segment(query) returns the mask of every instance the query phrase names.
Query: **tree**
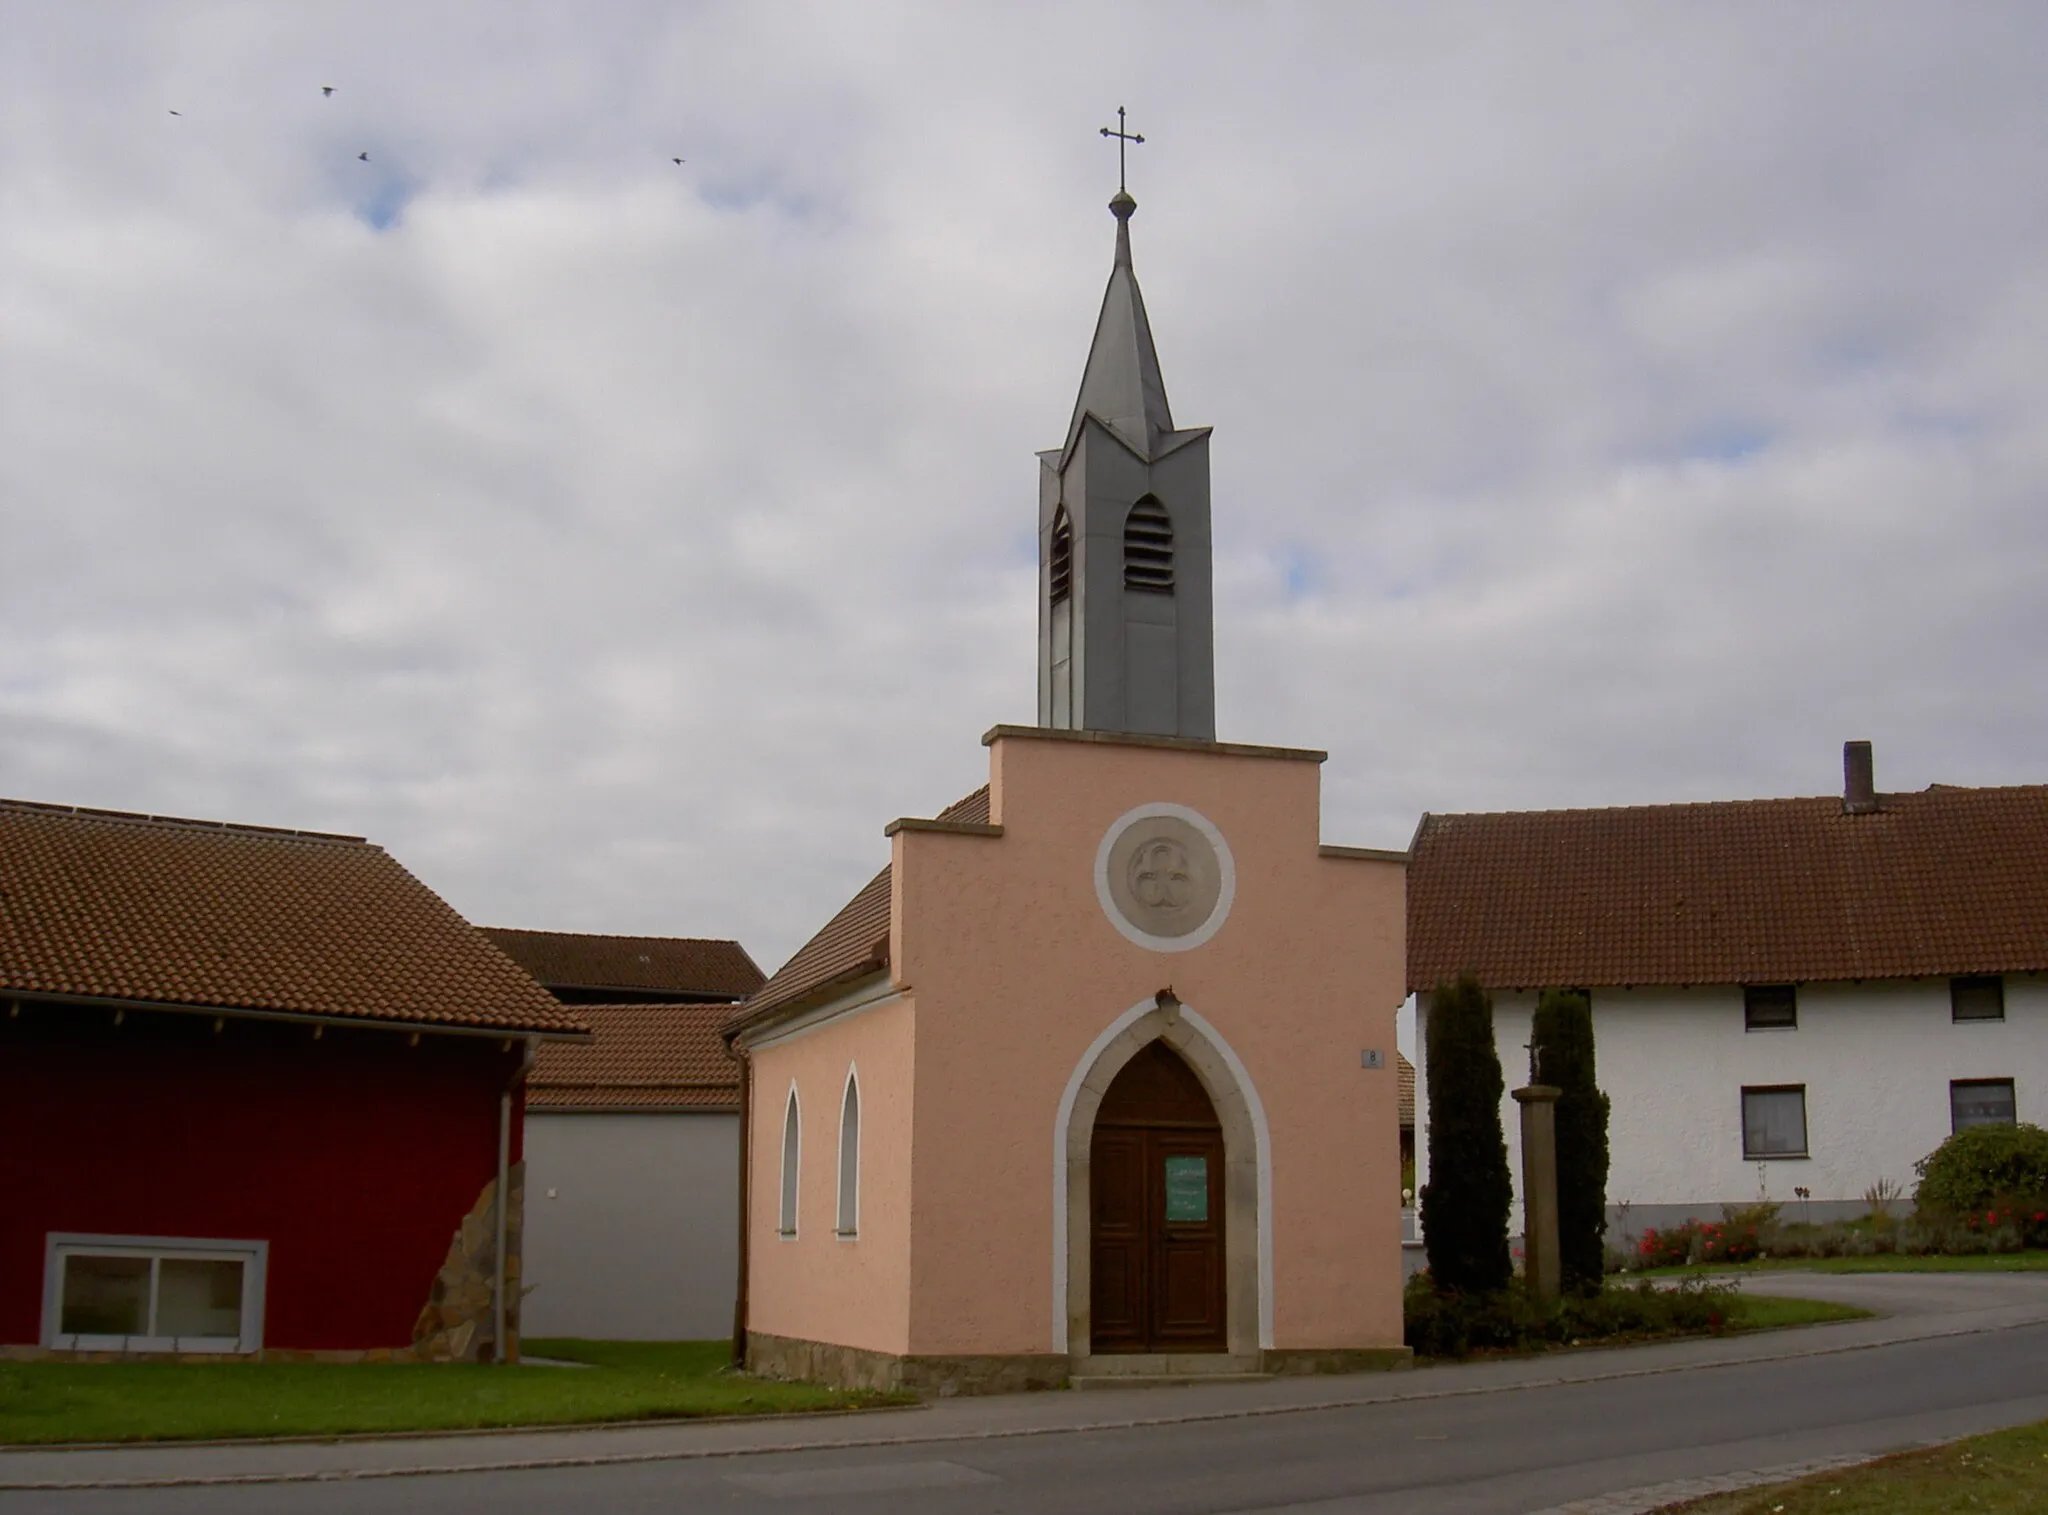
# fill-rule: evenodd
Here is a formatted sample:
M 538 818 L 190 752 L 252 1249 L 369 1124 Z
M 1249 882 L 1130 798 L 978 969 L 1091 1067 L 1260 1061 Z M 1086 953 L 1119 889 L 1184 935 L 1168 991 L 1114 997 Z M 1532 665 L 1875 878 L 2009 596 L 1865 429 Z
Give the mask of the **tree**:
M 1597 1294 L 1603 1286 L 1606 1220 L 1606 1183 L 1609 1167 L 1608 1123 L 1611 1102 L 1596 1084 L 1594 1035 L 1590 1005 L 1584 994 L 1547 989 L 1535 1010 L 1532 1038 L 1535 1082 L 1561 1090 L 1554 1109 L 1561 1286 L 1566 1292 Z
M 1425 1031 L 1426 1086 L 1430 1180 L 1420 1194 L 1420 1216 L 1431 1277 L 1439 1291 L 1489 1293 L 1506 1288 L 1513 1274 L 1507 1238 L 1512 1194 L 1501 1116 L 1504 1082 L 1494 1039 L 1492 1002 L 1469 974 L 1433 993 Z

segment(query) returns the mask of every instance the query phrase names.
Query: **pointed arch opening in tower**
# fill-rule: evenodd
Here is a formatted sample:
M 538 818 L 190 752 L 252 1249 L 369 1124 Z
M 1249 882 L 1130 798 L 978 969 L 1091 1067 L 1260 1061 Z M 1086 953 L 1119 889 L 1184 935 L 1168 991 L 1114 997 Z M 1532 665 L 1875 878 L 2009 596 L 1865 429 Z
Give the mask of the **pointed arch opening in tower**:
M 1070 519 L 1063 505 L 1057 510 L 1052 531 L 1049 556 L 1050 597 L 1052 603 L 1057 604 L 1067 600 L 1071 594 L 1073 558 L 1072 531 Z
M 1126 520 L 1124 535 L 1124 587 L 1128 590 L 1173 595 L 1175 586 L 1173 529 L 1170 516 L 1161 502 L 1148 494 L 1134 504 Z

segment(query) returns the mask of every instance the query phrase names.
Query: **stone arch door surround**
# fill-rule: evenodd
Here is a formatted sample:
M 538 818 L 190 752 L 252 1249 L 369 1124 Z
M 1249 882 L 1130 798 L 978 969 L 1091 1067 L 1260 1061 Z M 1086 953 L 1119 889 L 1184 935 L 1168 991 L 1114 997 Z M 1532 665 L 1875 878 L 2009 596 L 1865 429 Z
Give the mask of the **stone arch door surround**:
M 1090 1150 L 1098 1111 L 1111 1083 L 1138 1051 L 1154 1040 L 1164 1040 L 1193 1068 L 1214 1105 L 1223 1132 L 1226 1293 L 1229 1353 L 1253 1356 L 1272 1345 L 1272 1244 L 1270 1140 L 1262 1104 L 1239 1057 L 1204 1018 L 1163 991 L 1156 1000 L 1143 1001 L 1120 1015 L 1084 1054 L 1069 1080 L 1056 1122 L 1054 1161 L 1054 1351 L 1079 1356 L 1090 1352 L 1091 1262 Z

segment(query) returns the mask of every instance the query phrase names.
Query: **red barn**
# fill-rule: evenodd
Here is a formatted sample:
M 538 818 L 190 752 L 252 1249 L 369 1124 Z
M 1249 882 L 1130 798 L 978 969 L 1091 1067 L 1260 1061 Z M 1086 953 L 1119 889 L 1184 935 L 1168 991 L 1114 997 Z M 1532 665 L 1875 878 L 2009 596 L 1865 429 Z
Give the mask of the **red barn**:
M 356 838 L 0 801 L 0 1356 L 54 1351 L 495 1358 L 499 1317 L 516 1303 L 523 1077 L 537 1039 L 581 1035 L 577 1019 L 384 851 Z M 496 1198 L 507 1177 L 503 1248 Z

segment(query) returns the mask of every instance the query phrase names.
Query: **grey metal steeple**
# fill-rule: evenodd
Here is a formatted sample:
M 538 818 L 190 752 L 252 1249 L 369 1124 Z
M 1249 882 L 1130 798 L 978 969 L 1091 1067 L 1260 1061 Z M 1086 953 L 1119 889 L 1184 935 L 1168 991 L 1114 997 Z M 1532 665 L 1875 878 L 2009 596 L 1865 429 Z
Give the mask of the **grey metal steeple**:
M 1215 738 L 1208 443 L 1210 428 L 1176 429 L 1131 253 L 1129 224 L 1137 203 L 1121 188 L 1109 207 L 1117 222 L 1115 259 L 1063 447 L 1041 454 L 1039 723 L 1049 727 Z
M 1136 449 L 1149 455 L 1161 438 L 1175 431 L 1142 294 L 1132 266 L 1129 223 L 1137 202 L 1121 189 L 1109 206 L 1118 222 L 1115 259 L 1068 433 L 1070 443 L 1085 414 L 1094 414 Z

